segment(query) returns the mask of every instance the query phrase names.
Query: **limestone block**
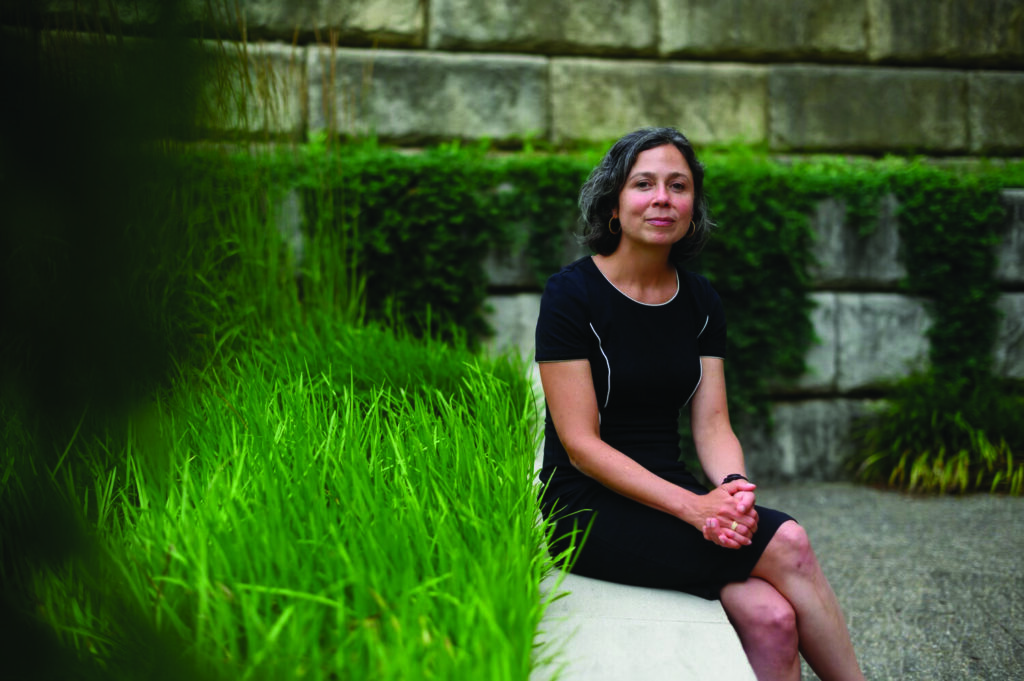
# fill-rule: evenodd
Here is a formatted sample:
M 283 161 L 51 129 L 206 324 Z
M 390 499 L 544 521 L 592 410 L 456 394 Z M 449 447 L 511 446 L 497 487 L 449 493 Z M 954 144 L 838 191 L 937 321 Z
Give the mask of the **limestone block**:
M 815 338 L 805 357 L 806 372 L 793 383 L 774 383 L 769 386 L 769 391 L 775 395 L 814 393 L 834 393 L 837 388 L 837 365 L 839 348 L 838 323 L 838 300 L 834 292 L 816 292 L 808 295 L 814 306 L 809 314 Z
M 997 302 L 997 308 L 1002 316 L 999 325 L 994 351 L 994 373 L 999 376 L 1018 379 L 1024 379 L 1024 293 L 1008 293 L 1000 296 Z
M 650 54 L 656 53 L 658 29 L 656 0 L 642 0 L 631 2 L 620 0 L 601 0 L 582 3 L 574 0 L 521 0 L 514 2 L 467 0 L 431 0 L 428 44 L 433 49 L 468 49 L 517 51 L 549 54 L 584 53 Z
M 181 0 L 177 6 L 177 19 L 188 24 L 200 24 L 205 35 L 219 35 L 228 40 L 240 40 L 243 34 L 249 39 L 277 38 L 291 40 L 296 33 L 305 34 L 321 32 L 325 41 L 329 40 L 328 32 L 333 31 L 342 45 L 348 42 L 367 44 L 373 41 L 383 45 L 421 45 L 424 23 L 424 12 L 419 0 L 256 0 Z M 149 31 L 162 17 L 167 18 L 170 5 L 166 0 L 117 0 L 83 4 L 80 0 L 43 0 L 48 13 L 67 23 L 101 19 L 116 24 L 127 33 Z
M 754 0 L 659 0 L 661 24 L 661 52 L 666 55 L 688 55 L 713 56 L 717 58 L 862 59 L 867 57 L 867 39 L 864 28 L 868 11 L 863 0 L 773 0 L 769 2 Z
M 665 125 L 677 127 L 696 144 L 730 141 L 740 138 L 750 142 L 764 142 L 766 130 L 767 83 L 765 67 L 729 64 L 692 64 L 622 60 L 613 62 L 581 58 L 554 58 L 551 65 L 552 111 L 552 135 L 555 140 L 610 140 L 642 126 Z
M 205 42 L 203 47 L 210 57 L 204 68 L 199 106 L 199 124 L 201 128 L 219 132 L 243 132 L 300 137 L 304 129 L 306 104 L 305 48 L 273 43 L 254 43 L 250 44 Z
M 537 285 L 537 281 L 529 262 L 526 250 L 526 239 L 528 235 L 528 225 L 522 225 L 520 230 L 514 230 L 519 238 L 514 239 L 512 243 L 493 248 L 489 251 L 483 264 L 489 286 L 505 288 L 524 288 Z
M 792 65 L 772 66 L 769 80 L 770 106 L 770 143 L 773 148 L 783 150 L 907 151 L 912 149 L 939 152 L 964 152 L 968 147 L 966 77 L 963 73 L 929 69 L 839 67 Z
M 535 233 L 535 227 L 524 221 L 510 227 L 511 237 L 508 243 L 495 246 L 487 255 L 484 264 L 489 286 L 495 288 L 539 289 L 543 283 L 555 271 L 537 271 L 528 254 L 528 243 L 531 234 Z M 559 221 L 563 225 L 560 244 L 554 245 L 558 252 L 556 259 L 559 267 L 570 263 L 589 253 L 588 249 L 581 243 L 576 233 L 576 215 L 574 211 L 560 220 L 557 215 L 546 215 L 546 219 Z
M 540 293 L 523 293 L 508 295 L 494 295 L 487 298 L 487 320 L 496 333 L 487 342 L 487 346 L 490 351 L 499 353 L 515 349 L 523 358 L 532 358 L 535 350 L 535 331 L 540 308 Z
M 997 256 L 998 260 L 995 275 L 996 280 L 1003 284 L 1019 285 L 1024 283 L 1024 189 L 1009 189 L 1002 192 L 1002 200 L 1007 212 L 1007 223 L 1000 243 L 997 249 Z
M 290 37 L 297 31 L 306 33 L 336 31 L 338 40 L 344 44 L 355 38 L 359 42 L 374 40 L 383 45 L 421 45 L 424 22 L 424 11 L 418 0 L 316 0 L 241 0 L 240 5 L 249 31 L 264 32 L 272 35 Z M 234 16 L 222 17 L 229 27 L 238 24 Z M 206 4 L 206 0 L 197 0 Z
M 1024 17 L 1019 0 L 900 0 L 867 0 L 870 55 L 873 60 L 904 61 L 941 61 L 958 62 L 971 61 L 1007 65 L 1024 63 Z
M 838 302 L 835 292 L 819 292 L 808 295 L 814 305 L 810 313 L 810 320 L 813 327 L 815 338 L 805 357 L 806 372 L 791 385 L 772 385 L 771 392 L 778 394 L 795 392 L 804 393 L 809 392 L 824 393 L 836 391 L 837 361 L 839 349 L 838 324 Z
M 418 142 L 449 138 L 489 138 L 497 140 L 535 135 L 547 129 L 547 64 L 543 58 L 515 56 L 431 53 L 384 50 L 373 51 L 311 47 L 308 54 L 310 93 L 310 130 L 321 130 L 331 127 L 342 134 L 363 135 L 374 133 L 384 139 L 403 142 Z
M 899 254 L 900 243 L 896 216 L 899 206 L 896 196 L 887 195 L 880 202 L 876 227 L 869 235 L 861 236 L 856 226 L 847 223 L 845 202 L 831 198 L 820 201 L 811 217 L 811 225 L 817 237 L 811 249 L 816 262 L 810 269 L 815 285 L 823 287 L 891 287 L 900 282 L 907 274 Z
M 1001 153 L 1024 154 L 1024 128 L 1022 114 L 1024 110 L 1024 72 L 1003 72 L 977 71 L 969 74 L 969 118 L 971 151 L 977 153 Z
M 843 399 L 815 399 L 802 401 L 777 403 L 772 406 L 771 412 L 773 427 L 770 433 L 767 428 L 760 427 L 741 433 L 747 466 L 751 478 L 757 481 L 772 482 L 796 480 L 841 480 L 850 477 L 844 465 L 855 452 L 851 433 L 855 421 L 866 414 L 871 403 L 865 400 Z
M 902 295 L 874 293 L 869 294 L 839 293 L 837 297 L 838 307 L 837 331 L 839 340 L 837 376 L 837 387 L 841 393 L 880 386 L 885 382 L 901 378 L 912 370 L 923 368 L 926 364 L 930 345 L 925 335 L 931 322 L 923 300 Z

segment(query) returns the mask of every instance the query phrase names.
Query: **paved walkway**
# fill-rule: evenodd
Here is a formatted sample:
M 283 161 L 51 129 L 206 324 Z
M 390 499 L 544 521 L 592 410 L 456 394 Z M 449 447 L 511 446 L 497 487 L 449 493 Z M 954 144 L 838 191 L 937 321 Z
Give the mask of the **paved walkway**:
M 922 498 L 841 483 L 769 486 L 759 490 L 759 503 L 790 512 L 804 525 L 844 609 L 858 655 L 868 679 L 877 681 L 992 680 L 1024 679 L 1024 499 L 986 496 Z M 590 681 L 684 679 L 753 679 L 719 604 L 676 593 L 626 587 L 572 577 L 560 587 L 573 593 L 550 606 L 543 638 L 562 651 L 556 659 L 563 667 L 560 679 Z M 535 673 L 535 681 L 550 678 L 556 667 L 548 666 Z M 805 666 L 804 680 L 817 678 Z

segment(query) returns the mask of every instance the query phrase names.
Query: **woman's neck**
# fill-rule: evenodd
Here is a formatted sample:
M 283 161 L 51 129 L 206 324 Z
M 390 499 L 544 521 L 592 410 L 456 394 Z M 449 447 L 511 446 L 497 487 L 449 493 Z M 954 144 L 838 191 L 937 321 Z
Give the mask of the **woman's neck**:
M 675 267 L 669 261 L 667 252 L 624 253 L 621 248 L 607 256 L 597 255 L 593 257 L 595 264 L 606 278 L 617 288 L 636 300 L 647 303 L 662 303 L 675 295 L 677 284 Z

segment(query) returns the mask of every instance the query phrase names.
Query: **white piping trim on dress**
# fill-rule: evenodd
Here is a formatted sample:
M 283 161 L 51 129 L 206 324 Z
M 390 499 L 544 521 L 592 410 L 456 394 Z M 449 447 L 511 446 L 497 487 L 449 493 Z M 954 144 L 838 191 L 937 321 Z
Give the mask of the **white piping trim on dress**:
M 603 349 L 601 338 L 594 328 L 591 322 L 589 325 L 592 331 L 598 339 L 599 349 L 606 362 L 607 370 L 607 383 L 606 398 L 603 406 L 606 408 L 610 397 L 611 381 L 611 375 L 610 362 Z
M 688 405 L 692 399 L 700 385 L 703 375 L 703 367 L 699 357 L 698 359 L 698 363 L 700 371 L 700 375 L 697 382 L 696 386 L 684 405 L 684 407 Z
M 709 315 L 708 315 L 702 328 L 698 334 L 697 334 L 696 338 L 700 339 L 699 338 L 702 334 L 706 328 L 709 322 Z

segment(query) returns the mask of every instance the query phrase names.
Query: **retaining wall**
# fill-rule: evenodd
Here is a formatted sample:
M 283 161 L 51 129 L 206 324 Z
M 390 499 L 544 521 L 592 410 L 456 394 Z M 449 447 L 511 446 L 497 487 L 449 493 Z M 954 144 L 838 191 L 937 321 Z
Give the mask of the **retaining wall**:
M 558 143 L 611 139 L 641 125 L 674 125 L 700 145 L 741 140 L 788 152 L 918 152 L 937 155 L 1022 155 L 1024 148 L 1024 12 L 1018 0 L 744 0 L 410 0 L 184 0 L 181 11 L 196 36 L 224 38 L 252 63 L 233 93 L 271 101 L 274 110 L 240 118 L 235 111 L 203 119 L 211 134 L 242 132 L 297 139 L 324 128 L 358 135 L 373 133 L 383 140 L 410 145 L 455 138 L 516 142 L 528 137 Z M 45 27 L 91 31 L 114 28 L 134 36 L 152 33 L 160 4 L 157 0 L 113 0 L 109 3 L 41 0 L 36 4 Z M 245 36 L 247 47 L 229 41 Z

